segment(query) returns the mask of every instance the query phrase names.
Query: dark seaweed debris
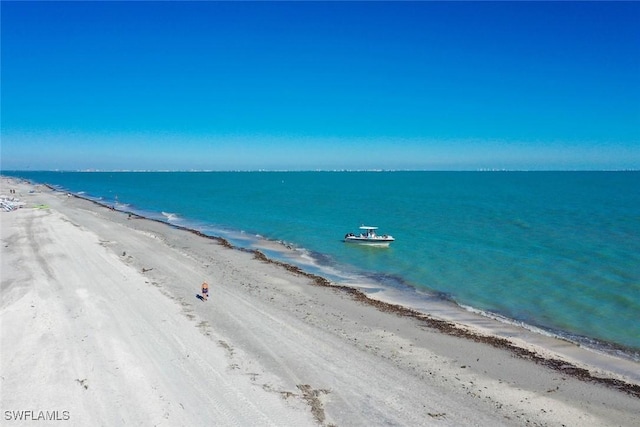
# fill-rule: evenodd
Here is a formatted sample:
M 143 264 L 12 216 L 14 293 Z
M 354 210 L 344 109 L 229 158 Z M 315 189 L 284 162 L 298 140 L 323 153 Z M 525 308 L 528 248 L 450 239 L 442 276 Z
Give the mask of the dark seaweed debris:
M 348 286 L 334 284 L 323 277 L 307 272 L 296 266 L 271 259 L 258 250 L 248 250 L 236 247 L 229 243 L 226 239 L 216 236 L 207 235 L 197 230 L 168 223 L 158 219 L 148 218 L 126 211 L 120 211 L 136 217 L 158 222 L 179 229 L 190 232 L 199 236 L 216 241 L 223 246 L 232 249 L 248 252 L 252 252 L 257 260 L 279 266 L 294 274 L 309 278 L 313 285 L 327 287 L 348 294 L 355 300 L 374 307 L 383 312 L 414 318 L 425 326 L 446 334 L 472 340 L 511 352 L 514 356 L 525 359 L 583 381 L 595 383 L 619 390 L 640 399 L 640 385 L 628 383 L 618 379 L 598 377 L 593 375 L 587 370 L 576 366 L 560 359 L 546 358 L 530 350 L 517 346 L 503 338 L 478 334 L 462 328 L 451 322 L 437 319 L 409 308 L 369 298 L 366 294 L 359 290 Z M 114 209 L 105 204 L 74 194 L 74 196 L 94 203 L 101 206 Z M 44 184 L 53 191 L 60 191 L 49 185 Z
M 214 240 L 223 246 L 232 249 L 237 249 L 225 239 L 221 237 L 208 235 L 197 230 L 186 227 L 168 223 L 168 222 L 161 220 L 142 216 L 135 213 L 114 208 L 108 205 L 74 193 L 73 196 L 93 203 L 99 206 L 109 208 L 109 209 L 128 214 L 131 218 L 144 219 L 164 224 L 172 227 L 178 229 L 190 232 L 204 238 Z M 49 185 L 45 184 L 46 187 L 55 191 L 61 191 Z
M 506 339 L 498 337 L 482 335 L 459 327 L 455 323 L 437 319 L 409 308 L 369 298 L 366 294 L 359 290 L 348 286 L 333 284 L 325 278 L 306 272 L 295 266 L 282 262 L 270 259 L 256 249 L 253 256 L 258 260 L 280 266 L 293 273 L 310 278 L 314 285 L 328 287 L 348 294 L 357 301 L 374 307 L 381 311 L 414 318 L 424 325 L 428 327 L 450 335 L 464 338 L 509 351 L 515 356 L 532 361 L 538 364 L 584 381 L 601 384 L 619 390 L 640 399 L 640 385 L 628 383 L 619 379 L 605 378 L 594 376 L 587 369 L 581 368 L 562 360 L 551 358 L 546 358 L 530 350 L 515 345 Z

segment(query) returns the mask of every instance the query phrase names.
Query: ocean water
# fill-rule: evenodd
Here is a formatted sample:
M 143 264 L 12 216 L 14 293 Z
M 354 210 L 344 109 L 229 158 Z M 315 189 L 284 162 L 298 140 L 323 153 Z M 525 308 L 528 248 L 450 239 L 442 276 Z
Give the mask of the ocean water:
M 587 345 L 640 360 L 640 172 L 168 172 L 6 172 L 2 174 L 48 184 L 129 211 L 227 238 L 233 245 L 251 247 L 263 239 L 295 248 L 306 269 L 343 282 L 365 282 L 406 294 L 407 298 L 426 296 L 452 301 L 464 308 L 516 321 Z M 393 235 L 397 240 L 388 248 L 362 247 L 341 242 L 346 232 L 356 232 L 361 224 L 380 226 L 379 232 Z M 266 254 L 277 259 L 286 256 L 273 244 Z

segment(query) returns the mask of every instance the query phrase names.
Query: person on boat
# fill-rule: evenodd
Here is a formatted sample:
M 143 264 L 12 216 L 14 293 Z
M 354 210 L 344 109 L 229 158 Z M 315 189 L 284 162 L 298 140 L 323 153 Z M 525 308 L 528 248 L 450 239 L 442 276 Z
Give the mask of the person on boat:
M 201 288 L 202 290 L 202 295 L 204 299 L 204 300 L 208 300 L 208 298 L 209 286 L 205 280 L 202 284 Z

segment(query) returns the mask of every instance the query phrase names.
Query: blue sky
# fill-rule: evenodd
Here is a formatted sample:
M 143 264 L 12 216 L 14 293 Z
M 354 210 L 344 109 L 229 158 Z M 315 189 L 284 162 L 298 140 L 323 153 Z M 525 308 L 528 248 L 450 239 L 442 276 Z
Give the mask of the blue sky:
M 359 2 L 1 2 L 2 118 L 1 169 L 201 170 L 310 169 L 425 169 L 429 170 L 524 169 L 640 169 L 640 2 Z

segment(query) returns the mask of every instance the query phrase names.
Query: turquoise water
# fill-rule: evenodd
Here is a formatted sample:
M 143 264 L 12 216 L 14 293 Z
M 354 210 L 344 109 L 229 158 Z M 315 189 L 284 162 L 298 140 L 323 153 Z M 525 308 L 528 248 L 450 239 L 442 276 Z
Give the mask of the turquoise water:
M 382 286 L 424 290 L 467 307 L 498 314 L 597 347 L 621 350 L 639 361 L 640 346 L 640 172 L 194 172 L 136 173 L 2 172 L 42 183 L 47 183 L 128 210 L 220 235 L 239 245 L 248 245 L 258 235 L 308 252 L 321 272 L 325 268 L 351 275 L 363 275 Z M 380 232 L 393 235 L 397 240 L 387 249 L 343 244 L 342 237 L 362 224 L 381 226 Z

